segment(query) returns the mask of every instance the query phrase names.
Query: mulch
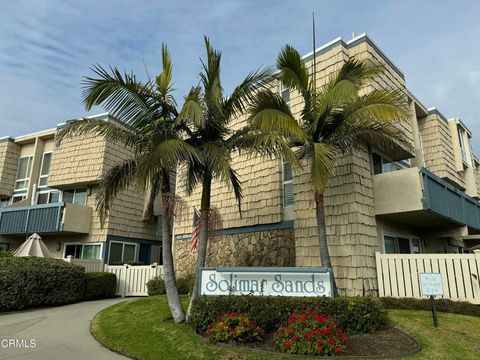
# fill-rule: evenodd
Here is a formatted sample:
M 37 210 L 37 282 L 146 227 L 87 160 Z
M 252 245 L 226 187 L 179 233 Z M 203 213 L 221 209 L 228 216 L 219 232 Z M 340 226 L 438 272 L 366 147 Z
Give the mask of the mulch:
M 369 358 L 376 357 L 398 357 L 412 354 L 420 350 L 420 345 L 412 338 L 396 328 L 391 327 L 386 329 L 378 331 L 372 334 L 351 335 L 347 344 L 347 351 L 343 356 L 365 357 Z M 246 347 L 256 351 L 277 352 L 274 342 L 273 334 L 267 334 L 263 342 L 239 344 L 239 346 Z

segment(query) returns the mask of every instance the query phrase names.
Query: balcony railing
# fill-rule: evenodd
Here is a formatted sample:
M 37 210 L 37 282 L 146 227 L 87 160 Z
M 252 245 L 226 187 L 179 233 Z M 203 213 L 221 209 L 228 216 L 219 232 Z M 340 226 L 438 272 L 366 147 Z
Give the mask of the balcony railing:
M 427 212 L 459 225 L 465 225 L 480 231 L 480 203 L 444 180 L 424 168 L 409 168 L 401 170 L 380 174 L 373 176 L 375 211 L 376 215 L 410 214 L 408 221 L 419 220 L 422 212 Z
M 2 208 L 0 211 L 0 235 L 8 235 L 36 233 L 54 233 L 59 232 L 82 233 L 88 234 L 90 232 L 92 212 L 91 208 L 84 206 L 61 202 L 63 203 L 57 203 L 27 206 Z

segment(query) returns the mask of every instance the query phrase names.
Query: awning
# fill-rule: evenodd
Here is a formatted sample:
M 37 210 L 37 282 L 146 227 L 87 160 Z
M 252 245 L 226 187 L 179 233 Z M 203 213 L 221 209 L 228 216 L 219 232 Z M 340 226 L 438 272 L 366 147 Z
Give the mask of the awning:
M 31 256 L 42 257 L 46 258 L 51 257 L 49 250 L 43 242 L 41 238 L 38 234 L 34 233 L 14 252 L 14 256 L 20 257 Z

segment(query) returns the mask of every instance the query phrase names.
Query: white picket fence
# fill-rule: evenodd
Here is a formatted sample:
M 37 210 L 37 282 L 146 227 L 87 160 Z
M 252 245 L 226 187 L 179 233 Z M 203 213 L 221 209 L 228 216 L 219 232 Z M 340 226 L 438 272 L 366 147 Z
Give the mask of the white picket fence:
M 473 254 L 386 254 L 376 253 L 376 261 L 379 297 L 406 297 L 421 298 L 418 274 L 425 272 L 441 273 L 444 292 L 443 298 L 460 301 L 467 301 L 476 304 L 480 304 L 480 251 L 476 250 Z
M 152 278 L 163 275 L 163 266 L 157 264 L 142 266 L 120 265 L 108 265 L 99 260 L 76 259 L 69 257 L 65 259 L 65 261 L 85 267 L 85 272 L 107 272 L 114 273 L 117 278 L 117 289 L 116 294 L 123 297 L 128 296 L 148 296 L 148 290 L 146 284 Z
M 128 296 L 148 296 L 148 292 L 146 284 L 152 278 L 163 275 L 162 271 L 164 267 L 154 264 L 153 265 L 143 266 L 119 265 L 105 265 L 105 271 L 116 274 L 117 280 L 117 294 L 123 297 Z

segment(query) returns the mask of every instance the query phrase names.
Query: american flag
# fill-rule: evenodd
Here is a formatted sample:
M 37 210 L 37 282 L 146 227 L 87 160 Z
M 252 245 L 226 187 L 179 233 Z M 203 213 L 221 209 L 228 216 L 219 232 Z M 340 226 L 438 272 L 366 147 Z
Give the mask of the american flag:
M 200 226 L 200 214 L 196 208 L 194 208 L 193 221 L 192 233 L 191 240 L 191 251 L 192 253 L 197 251 L 199 238 Z

